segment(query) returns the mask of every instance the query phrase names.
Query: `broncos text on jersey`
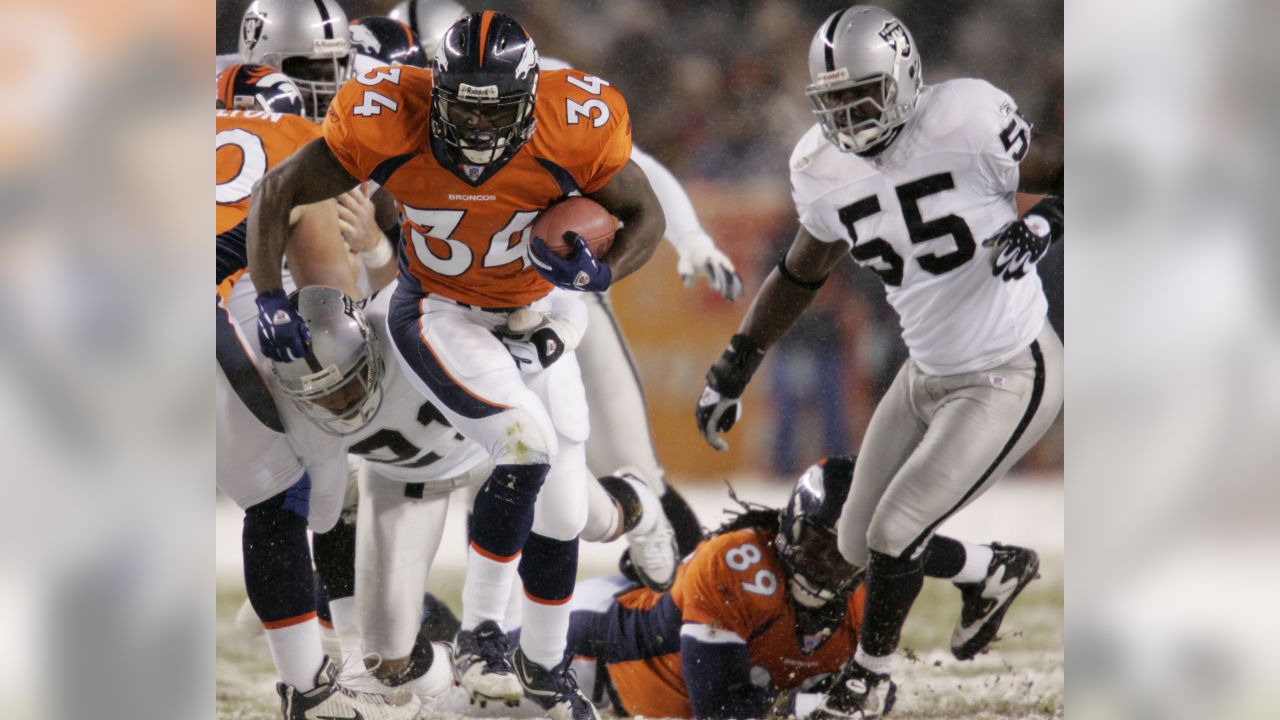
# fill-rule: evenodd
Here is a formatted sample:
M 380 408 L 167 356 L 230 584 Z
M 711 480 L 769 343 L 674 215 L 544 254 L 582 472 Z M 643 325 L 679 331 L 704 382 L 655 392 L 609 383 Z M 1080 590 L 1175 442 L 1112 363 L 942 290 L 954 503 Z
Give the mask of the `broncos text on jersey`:
M 631 150 L 630 120 L 623 97 L 604 80 L 575 70 L 543 71 L 540 76 L 535 109 L 536 126 L 531 139 L 505 164 L 485 167 L 451 165 L 430 130 L 431 70 L 403 66 L 378 69 L 351 79 L 337 94 L 323 125 L 324 137 L 335 157 L 356 179 L 377 181 L 396 198 L 404 222 L 400 264 L 402 281 L 417 281 L 424 293 L 434 293 L 476 307 L 508 308 L 524 306 L 548 293 L 552 287 L 530 264 L 527 251 L 532 221 L 542 209 L 568 194 L 597 192 L 628 162 Z
M 1034 267 L 1018 280 L 1006 280 L 991 273 L 991 251 L 980 244 L 1017 216 L 1015 198 L 1021 161 L 1030 146 L 1029 127 L 1008 95 L 983 80 L 958 79 L 923 88 L 913 114 L 889 149 L 870 159 L 842 152 L 825 140 L 817 124 L 797 143 L 790 160 L 793 197 L 802 226 L 819 241 L 847 243 L 855 260 L 882 277 L 889 301 L 900 317 L 903 338 L 915 363 L 929 375 L 949 375 L 982 370 L 1008 361 L 1038 336 L 1048 307 Z

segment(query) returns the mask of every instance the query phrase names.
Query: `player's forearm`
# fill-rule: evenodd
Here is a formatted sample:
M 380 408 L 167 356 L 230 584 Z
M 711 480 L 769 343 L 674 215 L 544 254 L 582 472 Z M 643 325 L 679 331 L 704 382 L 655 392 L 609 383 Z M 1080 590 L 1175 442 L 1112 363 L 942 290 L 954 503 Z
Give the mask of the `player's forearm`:
M 247 230 L 248 267 L 255 287 L 259 293 L 282 288 L 282 262 L 285 255 L 290 229 L 290 213 L 293 206 L 290 198 L 280 191 L 278 178 L 270 171 L 254 188 L 250 201 Z
M 656 203 L 651 207 L 622 219 L 626 225 L 617 231 L 614 243 L 605 261 L 611 272 L 612 282 L 615 283 L 639 269 L 651 258 L 665 231 L 665 221 Z
M 779 340 L 794 324 L 817 294 L 818 288 L 805 288 L 783 277 L 779 269 L 775 268 L 764 281 L 739 328 L 738 333 L 749 337 L 762 349 L 766 350 Z
M 762 718 L 770 706 L 772 698 L 768 691 L 752 684 L 749 671 L 751 666 L 747 646 L 742 643 L 717 643 L 702 642 L 687 636 L 681 636 L 681 658 L 682 672 L 696 718 Z

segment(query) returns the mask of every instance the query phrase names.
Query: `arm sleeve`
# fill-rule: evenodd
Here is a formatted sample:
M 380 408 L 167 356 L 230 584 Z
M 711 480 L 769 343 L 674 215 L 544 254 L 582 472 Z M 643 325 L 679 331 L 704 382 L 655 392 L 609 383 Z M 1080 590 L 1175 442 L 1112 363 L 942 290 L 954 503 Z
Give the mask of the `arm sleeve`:
M 631 158 L 642 170 L 648 179 L 660 202 L 666 222 L 666 239 L 679 251 L 686 239 L 706 237 L 706 233 L 700 224 L 691 200 L 675 176 L 655 158 L 633 146 Z
M 686 623 L 681 630 L 681 666 L 691 705 L 697 718 L 759 718 L 765 715 L 772 703 L 772 695 L 767 689 L 756 687 L 751 683 L 749 654 L 745 642 L 734 633 L 695 623 Z

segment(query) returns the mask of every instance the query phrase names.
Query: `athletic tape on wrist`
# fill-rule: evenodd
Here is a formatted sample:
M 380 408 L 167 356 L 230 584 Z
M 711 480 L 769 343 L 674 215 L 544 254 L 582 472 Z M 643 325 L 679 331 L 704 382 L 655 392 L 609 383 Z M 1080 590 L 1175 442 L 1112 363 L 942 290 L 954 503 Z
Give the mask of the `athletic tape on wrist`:
M 381 267 L 390 262 L 393 256 L 393 250 L 390 242 L 384 234 L 372 250 L 362 251 L 359 254 L 363 263 L 366 267 L 373 268 Z

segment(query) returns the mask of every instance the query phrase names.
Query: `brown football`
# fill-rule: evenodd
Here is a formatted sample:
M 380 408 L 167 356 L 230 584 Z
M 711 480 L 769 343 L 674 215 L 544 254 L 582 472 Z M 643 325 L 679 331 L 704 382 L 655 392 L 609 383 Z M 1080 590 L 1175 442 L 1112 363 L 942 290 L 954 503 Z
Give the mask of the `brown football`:
M 617 221 L 602 205 L 588 198 L 574 196 L 550 206 L 539 215 L 533 224 L 531 237 L 540 237 L 551 252 L 561 258 L 568 258 L 573 252 L 573 247 L 564 240 L 564 234 L 571 231 L 583 236 L 596 258 L 603 258 L 611 247 L 617 227 Z

